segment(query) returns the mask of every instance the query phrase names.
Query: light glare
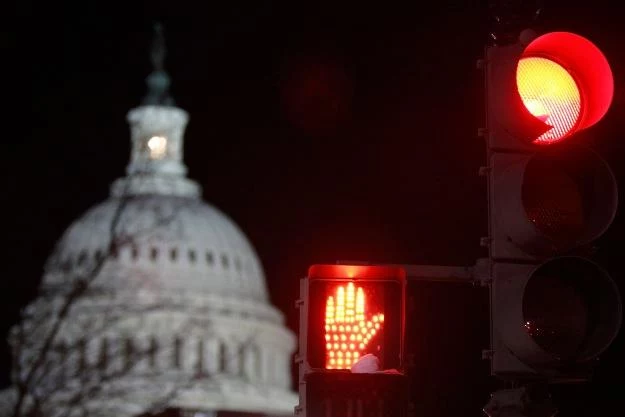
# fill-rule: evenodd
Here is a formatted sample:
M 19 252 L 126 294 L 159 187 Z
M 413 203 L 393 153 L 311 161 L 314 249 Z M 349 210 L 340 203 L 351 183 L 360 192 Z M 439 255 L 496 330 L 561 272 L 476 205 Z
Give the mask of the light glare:
M 565 138 L 574 131 L 581 114 L 581 102 L 580 93 L 577 83 L 568 71 L 559 64 L 549 59 L 538 57 L 527 57 L 520 60 L 517 69 L 516 77 L 518 91 L 525 106 L 531 114 L 551 127 L 551 128 L 533 141 L 537 144 L 553 144 Z
M 327 369 L 349 369 L 354 362 L 363 354 L 369 342 L 378 329 L 382 330 L 384 317 L 382 313 L 372 314 L 366 314 L 366 300 L 363 288 L 355 286 L 352 281 L 344 285 L 340 285 L 336 287 L 335 293 L 326 299 L 325 319 L 326 341 L 333 340 L 335 343 L 327 343 L 325 363 Z M 335 342 L 340 340 L 341 344 Z M 336 360 L 333 358 L 341 358 Z
M 167 149 L 167 138 L 160 136 L 153 136 L 147 141 L 147 145 L 150 154 L 150 158 L 155 159 L 160 159 L 164 157 L 166 153 Z

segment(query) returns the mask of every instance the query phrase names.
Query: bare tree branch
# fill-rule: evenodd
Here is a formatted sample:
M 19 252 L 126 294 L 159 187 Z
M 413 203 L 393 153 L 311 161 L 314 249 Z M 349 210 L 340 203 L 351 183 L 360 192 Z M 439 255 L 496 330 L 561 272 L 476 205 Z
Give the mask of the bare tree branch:
M 96 257 L 94 265 L 89 273 L 72 281 L 72 287 L 66 295 L 61 307 L 56 315 L 47 319 L 53 322 L 48 333 L 44 338 L 42 346 L 38 350 L 36 359 L 24 375 L 21 368 L 20 352 L 14 352 L 17 365 L 15 383 L 18 393 L 13 415 L 15 417 L 22 417 L 22 409 L 26 398 L 32 389 L 32 383 L 37 373 L 48 359 L 48 355 L 63 323 L 78 298 L 83 295 L 89 286 L 100 273 L 106 262 L 112 253 L 116 253 L 119 249 L 116 237 L 116 231 L 123 213 L 130 199 L 127 187 L 119 201 L 110 225 L 110 234 L 107 256 Z M 23 326 L 28 321 L 24 320 L 18 326 L 19 342 L 25 345 L 25 332 Z
M 173 239 L 184 239 L 184 228 L 175 223 L 182 209 L 194 209 L 184 198 L 166 208 L 142 206 L 143 201 L 124 194 L 119 199 L 109 226 L 109 239 L 106 251 L 99 256 L 85 269 L 72 271 L 75 275 L 64 280 L 68 288 L 59 287 L 35 301 L 23 313 L 23 319 L 13 332 L 14 378 L 17 395 L 12 417 L 43 417 L 47 410 L 59 405 L 55 403 L 57 394 L 62 393 L 64 410 L 55 410 L 51 417 L 97 416 L 101 413 L 87 404 L 100 399 L 104 401 L 129 395 L 127 391 L 115 392 L 115 385 L 122 378 L 130 375 L 134 366 L 142 361 L 152 361 L 155 354 L 152 350 L 154 339 L 150 339 L 150 346 L 145 349 L 133 346 L 130 353 L 119 346 L 108 362 L 124 363 L 112 371 L 95 367 L 79 369 L 75 376 L 66 375 L 76 363 L 76 347 L 58 340 L 65 326 L 70 322 L 86 345 L 79 349 L 83 355 L 91 355 L 87 341 L 100 339 L 123 321 L 165 309 L 177 308 L 175 303 L 168 306 L 164 299 L 151 304 L 137 303 L 130 290 L 128 299 L 118 299 L 119 308 L 109 307 L 97 313 L 97 320 L 75 320 L 85 308 L 87 318 L 95 316 L 90 311 L 98 306 L 88 305 L 101 289 L 92 285 L 103 271 L 108 260 L 126 246 L 132 247 L 140 240 L 149 238 L 162 227 L 170 238 L 172 229 L 176 234 Z M 145 415 L 152 415 L 167 408 L 185 391 L 193 388 L 198 382 L 209 381 L 214 376 L 204 371 L 200 353 L 196 373 L 191 373 L 180 363 L 181 372 L 177 380 L 170 381 L 151 403 L 144 405 Z M 245 376 L 247 348 L 256 348 L 257 331 L 237 343 L 238 348 L 218 353 L 219 361 L 217 373 L 229 373 L 238 367 L 239 376 Z M 126 224 L 129 220 L 124 214 L 132 201 L 133 209 L 139 212 L 151 207 L 155 214 L 147 227 L 137 229 L 134 225 Z M 183 335 L 198 331 L 206 334 L 208 322 L 189 316 L 174 333 Z M 168 353 L 172 357 L 184 354 L 172 346 L 160 346 L 162 354 Z M 148 380 L 155 375 L 153 365 L 148 365 L 145 376 Z M 143 280 L 134 278 L 139 291 Z M 120 344 L 123 340 L 118 338 L 110 342 Z M 81 361 L 94 361 L 83 357 Z

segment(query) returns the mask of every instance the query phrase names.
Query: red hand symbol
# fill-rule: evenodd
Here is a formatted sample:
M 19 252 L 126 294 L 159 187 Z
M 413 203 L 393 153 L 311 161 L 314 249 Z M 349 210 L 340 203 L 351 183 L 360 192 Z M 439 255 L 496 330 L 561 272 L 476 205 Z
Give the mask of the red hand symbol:
M 346 287 L 342 285 L 337 287 L 335 296 L 329 296 L 326 303 L 325 329 L 326 355 L 325 365 L 327 369 L 349 369 L 362 355 L 371 339 L 376 333 L 382 329 L 384 319 L 384 315 L 380 313 L 367 316 L 365 296 L 362 287 L 356 287 L 351 281 Z

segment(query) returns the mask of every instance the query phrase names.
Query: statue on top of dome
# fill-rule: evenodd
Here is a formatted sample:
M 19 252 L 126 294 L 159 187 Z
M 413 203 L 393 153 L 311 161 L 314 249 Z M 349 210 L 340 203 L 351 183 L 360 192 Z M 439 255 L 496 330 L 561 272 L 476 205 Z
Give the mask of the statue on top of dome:
M 148 91 L 142 102 L 143 105 L 153 105 L 174 106 L 174 99 L 169 94 L 170 79 L 164 68 L 164 62 L 166 54 L 166 48 L 162 23 L 156 22 L 153 27 L 154 29 L 154 37 L 150 54 L 153 67 L 153 71 L 146 79 L 146 83 L 148 87 Z

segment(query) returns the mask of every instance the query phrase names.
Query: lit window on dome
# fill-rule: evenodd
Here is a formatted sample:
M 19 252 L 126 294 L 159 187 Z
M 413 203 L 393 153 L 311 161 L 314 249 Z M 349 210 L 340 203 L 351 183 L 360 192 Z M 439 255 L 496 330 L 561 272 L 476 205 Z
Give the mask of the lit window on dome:
M 196 253 L 192 248 L 188 253 L 189 260 L 191 263 L 195 263 L 196 259 Z
M 226 254 L 223 254 L 222 257 L 222 264 L 225 269 L 228 269 L 229 265 L 229 261 L 228 258 Z
M 214 258 L 212 252 L 207 252 L 206 255 L 206 262 L 210 265 L 212 265 L 214 261 Z
M 155 159 L 162 159 L 166 155 L 167 151 L 167 138 L 163 136 L 153 136 L 147 140 L 147 147 L 149 151 L 150 158 Z

